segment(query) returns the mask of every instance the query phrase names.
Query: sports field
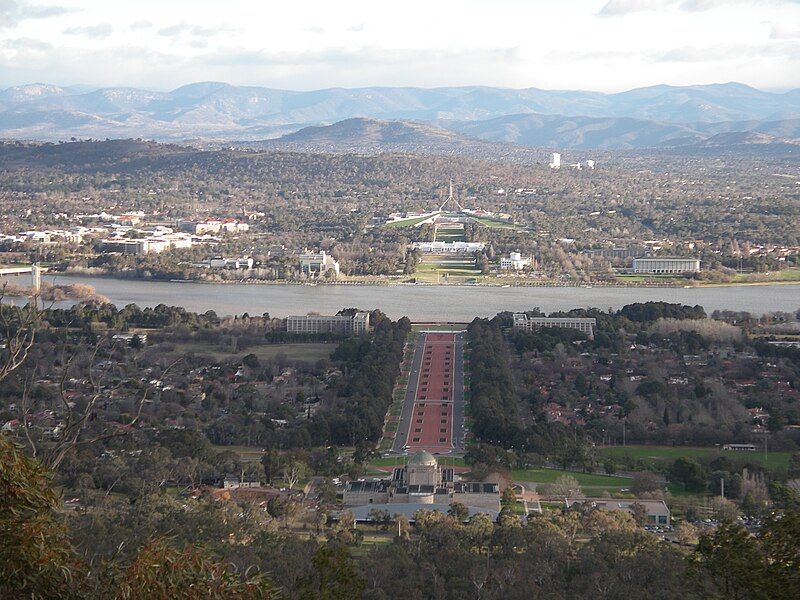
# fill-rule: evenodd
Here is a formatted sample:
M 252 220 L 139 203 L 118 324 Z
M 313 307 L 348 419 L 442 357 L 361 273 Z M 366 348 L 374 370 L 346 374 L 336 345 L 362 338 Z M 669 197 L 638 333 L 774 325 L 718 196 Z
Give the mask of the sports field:
M 674 460 L 681 457 L 689 457 L 697 459 L 713 458 L 723 456 L 733 461 L 756 462 L 774 469 L 787 469 L 791 452 L 768 452 L 765 460 L 763 449 L 757 452 L 725 451 L 718 447 L 651 446 L 641 445 L 629 445 L 624 447 L 620 446 L 601 448 L 599 452 L 600 456 L 618 459 L 627 458 L 654 463 Z

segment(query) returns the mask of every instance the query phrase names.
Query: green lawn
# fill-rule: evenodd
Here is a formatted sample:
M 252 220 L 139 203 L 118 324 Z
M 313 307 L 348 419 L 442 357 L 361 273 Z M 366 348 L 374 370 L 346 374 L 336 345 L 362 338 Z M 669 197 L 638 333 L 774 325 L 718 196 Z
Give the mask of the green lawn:
M 209 355 L 219 361 L 239 359 L 248 354 L 253 354 L 262 360 L 272 359 L 281 354 L 285 355 L 290 360 L 300 360 L 315 361 L 329 357 L 336 347 L 336 343 L 307 343 L 273 344 L 253 346 L 234 352 L 226 352 L 224 348 L 213 344 L 191 342 L 193 343 L 176 344 L 176 351 L 183 354 L 191 352 L 202 355 Z
M 600 449 L 599 454 L 602 456 L 617 459 L 628 457 L 632 459 L 655 463 L 659 461 L 670 461 L 680 457 L 689 457 L 697 459 L 724 456 L 735 461 L 750 461 L 764 464 L 769 468 L 786 470 L 791 452 L 769 452 L 765 462 L 763 451 L 749 452 L 724 451 L 716 447 L 687 447 L 630 445 L 625 447 L 617 446 Z
M 796 282 L 800 281 L 800 268 L 789 268 L 783 270 L 773 271 L 766 273 L 743 273 L 734 275 L 732 281 L 736 283 L 765 282 Z
M 391 228 L 395 228 L 408 227 L 416 225 L 431 218 L 439 213 L 438 212 L 431 215 L 400 220 L 389 223 L 384 224 L 384 227 Z
M 234 452 L 239 455 L 241 462 L 259 462 L 261 459 L 264 453 L 262 449 L 256 447 L 242 446 L 231 446 L 213 445 L 214 450 L 219 452 L 228 451 Z
M 472 219 L 479 224 L 491 228 L 498 228 L 515 229 L 516 225 L 512 223 L 505 221 L 482 217 L 477 217 L 471 216 Z
M 596 490 L 618 491 L 623 488 L 629 488 L 632 480 L 626 477 L 595 474 L 542 468 L 538 469 L 515 470 L 511 473 L 515 481 L 526 482 L 531 482 L 539 484 L 554 483 L 559 476 L 569 475 L 576 479 L 586 493 L 591 493 Z

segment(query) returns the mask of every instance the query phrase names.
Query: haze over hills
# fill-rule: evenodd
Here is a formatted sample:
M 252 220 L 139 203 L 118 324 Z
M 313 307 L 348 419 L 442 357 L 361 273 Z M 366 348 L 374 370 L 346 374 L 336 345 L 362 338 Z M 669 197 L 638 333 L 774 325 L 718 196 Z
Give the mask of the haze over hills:
M 296 132 L 308 126 L 325 125 L 358 117 L 383 121 L 383 126 L 362 126 L 363 143 L 372 146 L 393 142 L 412 146 L 431 142 L 464 143 L 445 128 L 467 137 L 494 142 L 538 146 L 589 148 L 631 148 L 700 142 L 719 133 L 754 131 L 786 140 L 797 139 L 800 114 L 800 90 L 783 93 L 765 92 L 737 83 L 677 87 L 655 86 L 608 95 L 597 92 L 479 87 L 330 89 L 303 92 L 205 82 L 184 86 L 165 93 L 132 88 L 109 88 L 89 90 L 80 86 L 66 88 L 42 83 L 0 90 L 0 137 L 54 141 L 74 137 L 113 138 L 140 137 L 165 141 L 205 140 L 224 141 L 269 139 Z M 351 123 L 338 129 L 305 131 L 300 138 L 283 138 L 282 143 L 318 143 L 313 137 L 330 136 L 337 139 L 358 134 Z M 384 123 L 397 120 L 434 123 L 433 127 L 422 129 L 418 123 L 401 127 Z

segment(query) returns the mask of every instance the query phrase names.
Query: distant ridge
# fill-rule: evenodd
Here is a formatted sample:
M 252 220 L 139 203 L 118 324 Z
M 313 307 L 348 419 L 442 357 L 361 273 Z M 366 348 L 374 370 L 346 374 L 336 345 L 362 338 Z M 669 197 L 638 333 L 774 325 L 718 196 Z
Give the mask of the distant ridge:
M 752 130 L 761 122 L 784 123 L 800 118 L 800 89 L 784 93 L 769 93 L 736 83 L 689 86 L 652 86 L 614 94 L 580 91 L 479 87 L 330 89 L 302 92 L 203 81 L 164 92 L 121 87 L 88 90 L 80 86 L 63 87 L 40 83 L 0 90 L 0 137 L 10 139 L 56 140 L 73 138 L 143 138 L 167 141 L 206 140 L 213 141 L 271 139 L 311 126 L 323 126 L 355 118 L 389 121 L 427 122 L 465 136 L 504 143 L 539 144 L 573 147 L 627 148 L 661 144 L 680 139 L 699 141 L 722 131 L 708 132 L 705 124 L 753 122 Z M 795 126 L 790 124 L 788 134 L 762 132 L 786 140 L 795 134 Z M 446 139 L 445 133 L 428 130 L 423 135 Z

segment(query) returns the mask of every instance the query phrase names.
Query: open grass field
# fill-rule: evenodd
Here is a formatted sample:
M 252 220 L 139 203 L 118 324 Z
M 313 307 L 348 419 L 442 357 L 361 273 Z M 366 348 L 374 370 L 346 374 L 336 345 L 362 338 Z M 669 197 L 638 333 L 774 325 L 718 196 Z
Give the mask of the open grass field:
M 253 354 L 261 360 L 273 359 L 280 354 L 284 354 L 288 360 L 296 360 L 315 361 L 329 357 L 336 347 L 336 343 L 303 343 L 273 344 L 254 346 L 235 352 L 227 352 L 217 344 L 193 343 L 176 344 L 176 351 L 180 353 L 192 353 L 211 356 L 217 361 L 235 360 L 240 359 L 246 355 Z
M 516 470 L 511 473 L 515 481 L 522 482 L 530 482 L 538 484 L 554 483 L 558 477 L 569 475 L 576 479 L 587 495 L 591 495 L 600 490 L 615 492 L 629 488 L 632 480 L 627 477 L 603 475 L 590 473 L 585 473 L 552 469 L 538 468 L 534 469 Z
M 767 273 L 741 273 L 733 276 L 733 283 L 740 283 L 773 282 L 800 282 L 800 268 L 791 268 Z
M 773 469 L 787 469 L 791 452 L 769 452 L 765 460 L 763 451 L 749 452 L 724 451 L 715 447 L 687 447 L 630 445 L 625 447 L 618 446 L 599 449 L 600 456 L 618 459 L 626 457 L 647 462 L 671 461 L 681 457 L 689 457 L 697 459 L 712 458 L 723 456 L 735 461 L 757 462 Z
M 384 224 L 383 226 L 389 228 L 396 228 L 409 227 L 414 226 L 427 220 L 439 213 L 439 212 L 424 216 L 405 219 Z
M 481 271 L 477 267 L 473 259 L 464 260 L 459 257 L 434 255 L 426 257 L 417 267 L 415 278 L 420 281 L 430 283 L 437 283 L 445 281 L 445 274 L 447 277 L 446 281 L 457 282 L 462 282 L 468 279 L 475 279 L 481 276 Z
M 472 219 L 477 223 L 484 226 L 491 228 L 514 229 L 518 227 L 515 224 L 505 221 L 482 217 L 474 217 L 473 215 Z
M 213 449 L 219 452 L 228 451 L 236 452 L 239 456 L 241 461 L 245 463 L 250 462 L 259 462 L 265 452 L 261 449 L 256 447 L 242 446 L 226 446 L 214 445 Z

